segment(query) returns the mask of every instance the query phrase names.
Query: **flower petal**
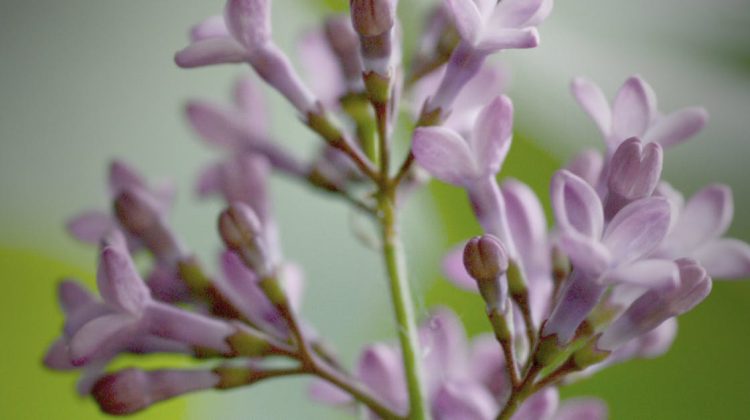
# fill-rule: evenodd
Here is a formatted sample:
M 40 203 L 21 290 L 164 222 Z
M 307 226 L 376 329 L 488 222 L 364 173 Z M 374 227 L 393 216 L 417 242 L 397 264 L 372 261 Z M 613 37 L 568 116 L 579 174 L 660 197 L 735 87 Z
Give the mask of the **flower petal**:
M 592 187 L 596 188 L 600 179 L 604 165 L 604 160 L 600 152 L 592 149 L 588 149 L 578 154 L 566 165 L 565 169 L 589 183 Z
M 509 179 L 502 184 L 501 191 L 505 202 L 509 228 L 513 241 L 524 267 L 525 271 L 530 272 L 549 271 L 549 256 L 547 238 L 547 223 L 541 203 L 534 192 L 528 186 L 517 180 Z
M 147 189 L 146 181 L 143 178 L 136 170 L 124 162 L 116 159 L 111 162 L 109 169 L 109 176 L 108 180 L 110 192 L 111 195 L 116 196 L 123 190 L 131 188 L 138 188 Z
M 72 365 L 79 366 L 87 364 L 96 359 L 109 357 L 132 338 L 134 330 L 137 326 L 137 319 L 128 314 L 112 314 L 95 318 L 81 327 L 71 339 L 69 348 Z
M 218 37 L 205 39 L 194 42 L 187 47 L 175 54 L 174 60 L 177 65 L 183 68 L 193 68 L 212 65 L 232 63 L 240 63 L 247 60 L 247 50 L 231 37 Z
M 630 137 L 642 137 L 646 131 L 655 115 L 656 111 L 656 103 L 650 86 L 642 79 L 638 76 L 633 76 L 628 79 L 619 90 L 612 105 L 612 116 L 613 120 L 612 129 L 612 137 L 610 146 L 615 147 L 621 142 Z
M 512 420 L 537 420 L 550 418 L 556 410 L 559 402 L 559 395 L 556 388 L 552 387 L 548 387 L 536 393 L 523 403 L 516 413 L 512 416 Z
M 483 20 L 477 7 L 473 0 L 445 0 L 444 3 L 447 7 L 448 12 L 452 17 L 458 31 L 462 39 L 471 44 L 477 42 L 483 26 Z
M 279 276 L 283 289 L 286 294 L 291 306 L 295 311 L 299 311 L 301 308 L 305 284 L 305 279 L 303 270 L 298 264 L 292 263 L 285 263 L 281 266 Z
M 248 127 L 249 131 L 257 135 L 266 135 L 269 131 L 269 119 L 268 108 L 264 97 L 259 85 L 253 81 L 250 77 L 243 77 L 238 80 L 234 89 L 234 102 L 241 112 Z
M 612 260 L 612 256 L 606 247 L 598 241 L 573 232 L 567 234 L 563 234 L 559 239 L 559 244 L 563 251 L 570 259 L 573 267 L 593 277 L 597 277 L 603 273 L 607 268 Z
M 67 223 L 67 228 L 71 235 L 82 242 L 93 244 L 97 244 L 106 234 L 117 226 L 112 217 L 107 213 L 99 211 L 89 211 L 76 216 Z
M 535 16 L 544 2 L 544 0 L 503 0 L 497 4 L 490 24 L 497 27 L 509 28 L 520 27 Z
M 507 96 L 503 95 L 496 98 L 482 110 L 476 121 L 474 130 L 470 143 L 478 166 L 483 175 L 491 175 L 497 173 L 506 157 L 511 145 L 513 121 L 513 106 L 511 101 Z
M 230 35 L 223 16 L 218 15 L 209 17 L 193 26 L 190 31 L 190 38 L 192 42 L 195 42 L 206 39 L 224 37 L 229 37 Z
M 480 173 L 473 155 L 466 141 L 453 131 L 442 127 L 428 127 L 415 130 L 412 147 L 413 152 L 418 163 L 428 171 L 433 176 L 445 182 L 456 185 L 464 185 L 479 177 Z
M 226 4 L 224 15 L 225 21 L 230 32 L 237 41 L 250 51 L 265 44 L 270 40 L 271 34 L 271 0 L 229 0 Z
M 724 185 L 715 184 L 704 188 L 691 197 L 685 205 L 679 218 L 671 232 L 665 246 L 683 255 L 676 255 L 681 257 L 713 239 L 720 237 L 728 228 L 733 217 L 734 207 L 732 192 L 730 188 Z
M 552 204 L 558 227 L 564 232 L 574 232 L 590 239 L 599 240 L 603 231 L 604 218 L 601 200 L 591 185 L 577 176 L 566 170 L 560 170 L 553 176 L 551 187 Z
M 523 49 L 534 48 L 538 46 L 540 41 L 537 28 L 524 28 L 522 29 L 497 29 L 483 35 L 481 42 L 477 45 L 477 49 L 483 53 L 488 54 L 498 51 L 508 49 Z
M 136 270 L 125 243 L 125 239 L 119 231 L 115 231 L 107 237 L 103 243 L 97 273 L 97 282 L 100 293 L 105 302 L 115 307 L 132 314 L 139 314 L 150 299 L 150 292 Z
M 313 400 L 320 403 L 335 406 L 346 405 L 354 402 L 351 396 L 337 387 L 324 380 L 319 379 L 315 379 L 308 388 L 308 395 Z
M 467 374 L 468 347 L 465 330 L 463 325 L 454 312 L 446 308 L 440 308 L 432 312 L 430 317 L 419 327 L 420 342 L 423 353 L 425 368 L 430 373 L 429 380 L 435 387 L 442 379 L 458 379 Z
M 485 388 L 473 383 L 444 383 L 437 391 L 432 403 L 432 410 L 435 420 L 490 420 L 494 418 L 497 413 L 498 407 L 492 396 Z
M 694 253 L 693 257 L 697 259 L 710 275 L 718 279 L 745 279 L 750 277 L 750 245 L 737 239 L 719 239 L 709 242 L 701 247 Z
M 186 108 L 186 116 L 193 129 L 205 140 L 210 144 L 235 150 L 240 148 L 246 132 L 246 126 L 241 122 L 241 118 L 234 110 L 203 101 L 190 101 Z
M 471 379 L 484 385 L 491 393 L 501 399 L 510 391 L 510 386 L 505 369 L 505 361 L 502 352 L 494 335 L 487 333 L 474 338 L 472 341 L 469 360 L 469 370 Z
M 599 86 L 592 82 L 581 77 L 576 77 L 571 84 L 571 90 L 576 100 L 583 109 L 595 123 L 604 137 L 608 137 L 611 133 L 612 127 L 612 112 L 608 100 Z
M 661 197 L 651 197 L 636 201 L 626 206 L 616 214 L 608 226 L 603 237 L 603 243 L 610 251 L 615 261 L 621 264 L 632 262 L 647 254 L 661 243 L 669 229 L 671 208 L 667 200 Z
M 82 285 L 79 282 L 71 280 L 64 280 L 58 284 L 58 300 L 63 311 L 67 314 L 69 314 L 81 307 L 95 302 L 94 296 Z
M 376 394 L 389 403 L 397 411 L 406 411 L 408 405 L 407 390 L 399 353 L 390 346 L 383 344 L 375 344 L 365 349 L 360 358 L 357 375 L 362 382 Z
M 670 147 L 682 143 L 695 135 L 702 130 L 708 121 L 708 113 L 704 108 L 698 107 L 692 107 L 679 110 L 668 115 L 660 118 L 648 129 L 643 139 L 644 142 L 655 142 L 660 144 L 664 147 Z
M 679 272 L 675 263 L 669 260 L 655 259 L 642 260 L 629 264 L 622 265 L 604 274 L 602 280 L 606 284 L 629 283 L 627 284 L 638 285 L 650 288 L 676 287 L 680 281 Z

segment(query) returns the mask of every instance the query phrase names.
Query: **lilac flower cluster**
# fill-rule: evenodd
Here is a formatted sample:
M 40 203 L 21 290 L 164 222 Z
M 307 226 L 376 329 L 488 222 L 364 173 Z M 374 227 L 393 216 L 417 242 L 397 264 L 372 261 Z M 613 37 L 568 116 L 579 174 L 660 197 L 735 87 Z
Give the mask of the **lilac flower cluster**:
M 413 60 L 403 60 L 396 0 L 350 0 L 350 16 L 333 16 L 303 38 L 300 59 L 313 71 L 309 88 L 271 36 L 270 0 L 227 0 L 224 15 L 208 18 L 191 29 L 189 45 L 175 55 L 176 64 L 185 68 L 243 62 L 293 106 L 304 124 L 324 141 L 313 159 L 299 158 L 273 140 L 262 95 L 252 78 L 238 81 L 232 106 L 192 100 L 186 107 L 187 120 L 202 140 L 225 151 L 224 157 L 200 171 L 195 190 L 201 198 L 219 197 L 227 207 L 218 217 L 218 231 L 225 247 L 219 255 L 220 274 L 212 275 L 167 220 L 176 193 L 170 185 L 151 185 L 129 165 L 115 160 L 109 169 L 109 192 L 113 212 L 85 211 L 67 226 L 75 238 L 99 245 L 98 297 L 72 279 L 60 283 L 58 294 L 65 321 L 61 337 L 49 349 L 43 363 L 54 370 L 80 370 L 79 393 L 92 396 L 106 413 L 121 415 L 139 411 L 161 401 L 196 391 L 244 387 L 268 379 L 297 375 L 313 376 L 309 394 L 316 401 L 346 409 L 364 408 L 372 418 L 393 419 L 485 420 L 490 419 L 539 420 L 606 419 L 607 407 L 597 399 L 559 400 L 558 387 L 630 358 L 659 356 L 667 351 L 676 333 L 676 317 L 692 309 L 710 293 L 713 279 L 738 279 L 750 276 L 750 245 L 724 236 L 734 215 L 731 191 L 722 185 L 707 186 L 687 201 L 661 178 L 665 149 L 684 142 L 702 130 L 708 119 L 706 111 L 696 107 L 660 114 L 652 88 L 638 76 L 629 77 L 610 104 L 598 86 L 579 77 L 572 82 L 573 96 L 603 134 L 605 151 L 585 150 L 552 177 L 550 192 L 556 227 L 549 231 L 539 197 L 522 181 L 497 178 L 512 144 L 514 108 L 510 98 L 502 94 L 507 72 L 486 60 L 498 51 L 533 48 L 539 44 L 538 27 L 551 12 L 553 0 L 446 0 L 432 9 Z M 277 173 L 345 201 L 380 227 L 380 243 L 391 295 L 398 342 L 368 344 L 351 373 L 300 314 L 304 277 L 300 268 L 284 256 L 268 190 L 270 174 Z M 460 287 L 480 294 L 491 332 L 468 339 L 458 316 L 447 308 L 436 308 L 420 326 L 416 324 L 397 217 L 413 189 L 425 183 L 427 175 L 465 190 L 483 234 L 457 246 L 442 262 L 447 277 Z M 125 354 L 184 354 L 198 362 L 189 369 L 129 369 L 107 372 L 110 361 Z M 408 103 L 414 127 L 410 151 L 394 172 L 392 144 L 401 102 Z M 132 257 L 144 251 L 153 257 L 148 272 L 142 276 Z

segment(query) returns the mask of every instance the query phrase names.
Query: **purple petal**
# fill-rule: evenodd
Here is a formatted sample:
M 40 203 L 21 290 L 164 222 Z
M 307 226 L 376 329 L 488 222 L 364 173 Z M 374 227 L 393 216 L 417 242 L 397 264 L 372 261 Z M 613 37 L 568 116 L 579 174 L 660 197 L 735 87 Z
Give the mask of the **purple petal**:
M 193 68 L 212 65 L 232 63 L 241 63 L 247 61 L 248 55 L 246 49 L 231 37 L 218 37 L 197 41 L 175 54 L 174 61 L 179 67 L 186 68 Z
M 642 137 L 645 133 L 656 113 L 656 105 L 651 88 L 644 80 L 637 76 L 633 76 L 627 80 L 618 92 L 613 103 L 612 112 L 613 117 L 611 146 L 616 146 L 622 141 L 631 137 Z
M 176 265 L 170 262 L 158 262 L 145 280 L 154 298 L 164 302 L 172 303 L 177 302 L 183 302 L 189 299 L 191 293 L 187 286 L 178 273 Z
M 346 405 L 354 402 L 351 396 L 337 387 L 324 380 L 318 379 L 314 379 L 308 388 L 308 395 L 313 400 L 320 403 L 335 406 Z
M 438 390 L 432 403 L 432 410 L 435 420 L 490 420 L 494 418 L 497 413 L 498 409 L 497 405 L 492 396 L 487 390 L 482 387 L 472 383 L 445 383 Z
M 650 259 L 637 261 L 633 263 L 622 265 L 604 274 L 603 278 L 604 284 L 609 284 L 626 283 L 651 288 L 676 287 L 679 281 L 679 273 L 674 262 L 668 260 Z
M 485 175 L 491 175 L 498 172 L 511 146 L 513 119 L 513 104 L 507 96 L 503 95 L 494 100 L 482 110 L 477 119 L 475 127 L 470 144 L 473 150 L 474 158 L 478 164 L 479 169 Z
M 77 366 L 85 365 L 99 356 L 108 356 L 114 351 L 123 346 L 133 337 L 138 325 L 138 319 L 129 314 L 113 314 L 102 316 L 94 319 L 82 326 L 71 339 L 69 350 L 72 363 Z
M 704 108 L 696 107 L 692 107 L 679 110 L 668 115 L 660 118 L 649 128 L 643 139 L 646 142 L 653 142 L 661 144 L 664 147 L 670 147 L 682 143 L 695 135 L 702 130 L 708 121 L 708 113 Z
M 301 266 L 293 263 L 284 263 L 280 269 L 281 273 L 279 274 L 281 283 L 293 310 L 300 312 L 304 293 L 305 283 L 305 277 Z
M 492 26 L 503 27 L 520 27 L 536 15 L 545 0 L 503 0 L 497 4 L 491 22 Z
M 603 244 L 612 252 L 613 260 L 622 264 L 634 261 L 647 254 L 660 244 L 668 230 L 670 222 L 670 206 L 666 199 L 659 197 L 650 197 L 633 202 L 617 213 L 608 226 L 603 238 Z
M 240 110 L 244 117 L 243 121 L 248 125 L 249 131 L 258 135 L 263 135 L 269 132 L 269 121 L 268 108 L 261 90 L 258 84 L 253 81 L 250 77 L 244 77 L 239 79 L 235 85 L 234 92 L 234 101 L 236 105 Z
M 559 396 L 556 388 L 552 387 L 548 387 L 536 393 L 523 403 L 516 413 L 512 416 L 512 420 L 537 420 L 550 418 L 556 411 L 559 401 Z
M 678 326 L 676 318 L 670 318 L 657 327 L 635 340 L 637 348 L 636 347 L 637 356 L 644 358 L 655 358 L 661 356 L 667 352 L 673 343 L 676 336 Z
M 463 254 L 466 243 L 463 242 L 450 250 L 443 259 L 442 268 L 445 275 L 453 284 L 465 290 L 469 291 L 478 292 L 476 282 L 468 273 L 463 262 Z
M 63 371 L 72 370 L 77 367 L 71 363 L 68 349 L 68 345 L 65 339 L 59 338 L 53 342 L 48 349 L 43 360 L 45 367 L 54 370 Z
M 549 256 L 547 240 L 547 223 L 541 203 L 534 192 L 526 185 L 514 179 L 510 179 L 504 182 L 501 189 L 506 206 L 506 212 L 510 229 L 514 244 L 526 271 L 530 272 L 549 271 Z
M 452 311 L 446 308 L 440 308 L 433 311 L 432 315 L 419 327 L 420 343 L 425 361 L 426 371 L 430 372 L 429 381 L 435 386 L 443 380 L 460 378 L 467 374 L 468 345 L 464 328 L 462 323 Z
M 568 234 L 563 234 L 559 239 L 559 244 L 563 251 L 571 260 L 573 267 L 584 272 L 593 277 L 597 277 L 606 270 L 612 260 L 612 256 L 608 249 L 602 243 L 596 240 L 573 232 Z
M 578 103 L 594 122 L 597 126 L 602 134 L 606 138 L 611 134 L 612 126 L 612 112 L 608 101 L 601 89 L 597 85 L 590 81 L 580 77 L 573 79 L 571 86 L 571 90 Z
M 229 0 L 226 5 L 224 16 L 229 30 L 236 40 L 246 48 L 251 50 L 263 45 L 270 40 L 271 34 L 271 4 L 270 0 Z
M 505 370 L 505 361 L 498 342 L 493 334 L 483 334 L 473 339 L 472 342 L 469 360 L 469 370 L 471 379 L 482 384 L 494 395 L 501 399 L 506 393 L 510 391 L 507 373 Z
M 444 2 L 462 39 L 473 45 L 478 39 L 483 26 L 483 20 L 477 7 L 473 0 L 445 0 Z
M 106 234 L 117 226 L 115 222 L 109 214 L 99 211 L 89 211 L 76 216 L 67 223 L 67 230 L 77 239 L 83 242 L 93 244 L 97 244 Z
M 123 190 L 133 188 L 147 189 L 147 185 L 142 176 L 133 168 L 124 162 L 119 160 L 113 160 L 110 165 L 109 170 L 109 184 L 110 194 L 114 196 L 118 195 Z
M 132 314 L 139 314 L 150 299 L 150 294 L 149 290 L 137 272 L 125 244 L 125 240 L 121 233 L 115 231 L 104 241 L 100 257 L 100 261 L 97 273 L 97 282 L 100 293 L 105 302 L 115 307 Z
M 84 287 L 78 281 L 64 280 L 58 284 L 58 300 L 63 311 L 67 314 L 69 314 L 84 306 L 95 302 L 94 296 Z
M 563 232 L 575 232 L 588 238 L 599 240 L 601 236 L 604 223 L 604 219 L 601 201 L 592 186 L 582 179 L 566 170 L 560 170 L 553 176 L 551 188 L 552 204 L 558 226 Z
M 711 276 L 720 279 L 742 279 L 750 277 L 750 245 L 739 240 L 733 239 L 717 239 L 707 243 L 696 251 L 693 256 L 700 261 L 701 264 Z
M 193 26 L 190 31 L 190 38 L 192 42 L 195 42 L 212 38 L 229 37 L 230 35 L 225 23 L 223 16 L 212 16 Z
M 241 116 L 235 111 L 226 107 L 219 106 L 203 101 L 190 101 L 186 108 L 186 113 L 188 121 L 196 132 L 205 140 L 210 144 L 235 150 L 240 148 L 247 131 L 246 126 L 242 123 Z
M 605 403 L 599 399 L 587 398 L 579 398 L 575 399 L 565 400 L 555 414 L 552 420 L 606 420 L 608 416 L 608 409 Z
M 329 109 L 335 109 L 339 107 L 338 101 L 340 96 L 344 94 L 343 78 L 337 60 L 328 44 L 324 34 L 319 30 L 307 32 L 299 43 L 298 50 L 299 57 L 304 67 L 317 69 L 313 72 L 308 72 L 309 76 L 308 79 L 310 83 L 312 91 L 318 96 Z
M 590 149 L 582 152 L 575 156 L 567 165 L 565 169 L 584 180 L 590 185 L 595 188 L 597 188 L 604 164 L 604 160 L 600 152 L 596 150 Z
M 396 411 L 406 411 L 408 404 L 407 392 L 400 354 L 392 348 L 384 344 L 375 344 L 365 349 L 360 358 L 357 375 L 362 382 L 376 394 L 392 405 Z
M 494 30 L 487 34 L 483 35 L 482 39 L 477 48 L 480 51 L 487 54 L 506 49 L 523 49 L 534 48 L 539 45 L 539 34 L 536 28 L 525 28 L 523 29 L 502 29 Z
M 197 193 L 200 198 L 205 198 L 219 194 L 223 191 L 222 172 L 223 172 L 222 163 L 210 165 L 202 169 L 199 173 L 195 188 Z
M 733 217 L 734 207 L 732 192 L 729 187 L 716 184 L 704 188 L 698 192 L 686 203 L 678 220 L 670 233 L 667 246 L 681 252 L 688 252 L 722 235 L 728 228 Z
M 229 336 L 237 331 L 240 327 L 203 315 L 178 308 L 174 306 L 154 301 L 147 306 L 143 317 L 142 324 L 149 334 L 166 339 L 193 346 L 203 347 L 227 354 L 230 350 L 226 340 Z
M 432 175 L 445 182 L 457 185 L 463 185 L 473 180 L 479 176 L 480 172 L 468 143 L 452 130 L 440 127 L 416 128 L 413 139 L 412 150 L 418 163 Z

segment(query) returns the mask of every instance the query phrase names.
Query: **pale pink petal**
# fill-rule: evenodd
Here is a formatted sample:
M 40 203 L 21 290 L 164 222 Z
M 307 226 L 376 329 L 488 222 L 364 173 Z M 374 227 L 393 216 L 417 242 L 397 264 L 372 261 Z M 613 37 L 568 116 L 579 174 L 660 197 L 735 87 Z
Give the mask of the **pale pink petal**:
M 595 83 L 580 77 L 576 77 L 571 84 L 571 90 L 576 100 L 583 109 L 595 123 L 604 137 L 608 137 L 611 133 L 612 125 L 612 114 L 608 100 L 600 88 Z
M 190 101 L 186 108 L 186 113 L 188 121 L 196 132 L 205 140 L 210 144 L 235 150 L 240 148 L 246 132 L 246 127 L 242 122 L 237 112 L 226 107 L 220 106 L 204 101 Z
M 559 239 L 559 244 L 565 254 L 569 257 L 574 268 L 582 271 L 593 277 L 597 277 L 606 270 L 612 260 L 612 256 L 606 247 L 597 240 L 572 232 L 568 234 L 562 234 Z
M 201 170 L 198 176 L 195 189 L 199 197 L 204 198 L 215 195 L 220 194 L 223 188 L 223 174 L 222 163 L 213 164 L 206 167 Z
M 636 201 L 626 206 L 616 214 L 608 226 L 603 237 L 603 242 L 612 254 L 613 260 L 622 263 L 629 263 L 649 253 L 662 242 L 669 228 L 671 208 L 667 200 L 661 197 L 651 197 Z
M 511 101 L 507 96 L 503 95 L 496 98 L 482 110 L 476 121 L 471 143 L 475 157 L 474 158 L 483 174 L 490 175 L 497 173 L 506 157 L 511 145 L 513 121 L 513 106 Z
M 432 175 L 442 181 L 456 185 L 464 185 L 474 180 L 481 175 L 473 154 L 467 142 L 452 130 L 440 127 L 430 127 L 426 128 L 418 128 L 415 132 L 413 139 L 412 150 L 418 163 Z
M 132 314 L 139 314 L 150 299 L 150 294 L 149 290 L 137 272 L 126 246 L 124 237 L 117 231 L 109 235 L 103 243 L 97 275 L 97 282 L 100 294 L 106 303 Z
M 477 42 L 483 26 L 483 20 L 477 7 L 473 0 L 445 0 L 444 3 L 453 19 L 453 21 L 462 38 L 467 42 L 471 44 Z
M 425 369 L 430 373 L 428 382 L 435 386 L 442 380 L 457 379 L 467 375 L 468 345 L 463 324 L 451 310 L 446 308 L 440 308 L 433 311 L 432 315 L 419 327 L 420 343 L 423 354 Z
M 110 192 L 113 196 L 118 195 L 122 190 L 132 188 L 147 188 L 146 182 L 140 174 L 133 168 L 124 162 L 116 159 L 111 162 L 109 169 L 109 176 L 108 180 Z
M 552 205 L 559 228 L 565 232 L 575 232 L 588 238 L 598 240 L 601 236 L 604 223 L 604 216 L 601 201 L 592 186 L 582 179 L 566 170 L 561 170 L 556 173 L 552 179 L 551 192 Z
M 268 133 L 270 124 L 268 109 L 264 96 L 259 84 L 255 82 L 249 77 L 242 77 L 236 82 L 234 90 L 234 102 L 246 119 L 245 122 L 251 132 L 257 135 L 264 135 Z
M 542 420 L 550 418 L 556 411 L 559 401 L 559 395 L 556 388 L 552 387 L 548 387 L 536 393 L 523 403 L 516 413 L 512 416 L 512 420 Z
M 71 363 L 69 354 L 68 345 L 65 339 L 59 337 L 48 349 L 43 360 L 43 364 L 48 368 L 54 370 L 63 371 L 75 369 L 76 367 Z
M 466 243 L 464 242 L 454 247 L 447 253 L 443 259 L 442 267 L 444 275 L 455 285 L 465 290 L 476 292 L 478 292 L 476 281 L 468 274 L 463 262 L 463 254 Z
M 304 292 L 305 284 L 305 278 L 303 270 L 298 264 L 292 263 L 284 263 L 280 269 L 280 273 L 279 275 L 282 286 L 286 294 L 291 306 L 295 311 L 299 311 L 301 308 Z
M 547 271 L 549 258 L 547 243 L 547 223 L 541 203 L 534 192 L 526 185 L 514 179 L 506 180 L 501 188 L 506 207 L 508 222 L 515 247 L 527 271 L 534 271 L 538 269 Z
M 298 50 L 298 55 L 304 67 L 310 69 L 315 69 L 315 71 L 307 72 L 311 88 L 315 95 L 322 100 L 324 104 L 330 109 L 335 109 L 339 107 L 339 97 L 344 94 L 343 78 L 337 60 L 328 44 L 324 34 L 319 29 L 305 34 L 299 43 Z
M 499 27 L 520 27 L 536 15 L 544 1 L 542 0 L 503 0 L 497 4 L 492 19 L 489 24 Z
M 724 185 L 715 184 L 704 188 L 691 197 L 684 207 L 681 214 L 668 239 L 669 245 L 675 249 L 684 250 L 692 250 L 725 233 L 729 226 L 733 217 L 734 207 L 732 192 L 730 188 Z
M 704 108 L 696 107 L 692 107 L 679 110 L 668 115 L 660 118 L 648 129 L 643 139 L 644 142 L 655 142 L 660 144 L 665 147 L 673 146 L 682 143 L 695 135 L 702 130 L 708 121 L 708 113 Z
M 491 394 L 485 388 L 473 383 L 444 383 L 437 391 L 432 403 L 432 410 L 435 420 L 490 420 L 495 418 L 498 410 L 497 404 Z
M 96 318 L 82 326 L 71 339 L 69 348 L 71 361 L 75 366 L 83 366 L 99 356 L 108 356 L 132 338 L 138 319 L 128 314 L 112 314 Z
M 190 38 L 192 42 L 194 42 L 206 39 L 224 37 L 229 37 L 230 35 L 225 23 L 223 16 L 212 16 L 193 26 L 190 31 Z
M 604 160 L 600 152 L 596 150 L 590 149 L 582 152 L 577 155 L 566 165 L 565 169 L 566 169 L 584 180 L 595 189 L 598 184 L 601 176 L 604 165 Z
M 718 279 L 745 279 L 750 278 L 750 245 L 739 240 L 733 239 L 718 239 L 709 242 L 699 248 L 692 256 L 697 259 L 710 275 Z
M 84 306 L 95 302 L 94 296 L 82 285 L 79 282 L 71 280 L 64 280 L 58 284 L 58 300 L 63 311 L 68 314 Z
M 622 265 L 604 274 L 602 281 L 606 284 L 626 283 L 651 288 L 676 287 L 679 281 L 679 272 L 675 263 L 669 260 L 653 259 L 642 260 L 629 264 Z
M 484 35 L 477 47 L 478 50 L 487 54 L 506 49 L 521 49 L 534 48 L 538 46 L 540 41 L 537 28 L 524 28 L 522 29 L 501 29 L 493 30 Z
M 78 240 L 87 243 L 96 244 L 110 231 L 116 228 L 117 224 L 109 214 L 99 211 L 89 211 L 79 215 L 68 221 L 67 226 L 68 231 Z
M 633 76 L 627 80 L 618 92 L 613 103 L 612 110 L 612 119 L 613 117 L 611 146 L 615 147 L 622 141 L 631 137 L 642 137 L 646 131 L 655 115 L 656 111 L 656 106 L 651 89 L 644 80 L 637 76 Z
M 492 394 L 501 398 L 510 391 L 508 378 L 505 368 L 505 361 L 500 346 L 493 334 L 486 333 L 479 336 L 473 339 L 470 352 L 469 363 L 470 378 L 484 385 Z
M 265 44 L 270 40 L 271 34 L 271 0 L 229 0 L 226 4 L 224 15 L 225 21 L 230 32 L 239 43 L 249 50 L 252 50 Z
M 541 24 L 551 13 L 554 6 L 554 0 L 544 0 L 540 6 L 537 11 L 524 25 L 531 26 L 537 26 Z
M 174 61 L 179 67 L 186 68 L 192 68 L 212 65 L 232 63 L 241 63 L 246 61 L 248 54 L 244 47 L 230 37 L 218 37 L 214 38 L 204 39 L 193 43 L 175 54 Z
M 383 344 L 376 344 L 364 349 L 359 362 L 357 375 L 360 380 L 377 395 L 386 401 L 397 411 L 405 411 L 408 405 L 408 394 L 405 381 L 400 354 L 390 346 Z
M 605 403 L 601 400 L 590 398 L 573 399 L 565 400 L 552 418 L 552 420 L 606 420 L 608 417 L 608 409 Z

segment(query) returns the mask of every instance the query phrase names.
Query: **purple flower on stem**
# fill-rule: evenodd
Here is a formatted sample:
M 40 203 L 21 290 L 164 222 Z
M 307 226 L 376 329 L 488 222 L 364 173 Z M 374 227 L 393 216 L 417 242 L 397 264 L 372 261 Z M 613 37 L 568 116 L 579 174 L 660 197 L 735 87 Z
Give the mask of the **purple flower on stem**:
M 705 109 L 698 107 L 684 108 L 667 115 L 662 115 L 657 109 L 656 97 L 652 88 L 646 81 L 636 75 L 627 79 L 616 95 L 611 107 L 604 94 L 597 85 L 583 78 L 575 78 L 571 85 L 572 92 L 579 104 L 599 128 L 611 154 L 625 139 L 638 136 L 644 143 L 657 143 L 666 148 L 682 143 L 702 130 L 708 119 L 708 114 Z
M 698 260 L 710 275 L 718 279 L 740 279 L 750 276 L 750 245 L 737 239 L 722 237 L 728 229 L 733 217 L 734 207 L 732 192 L 727 186 L 716 184 L 704 188 L 698 192 L 686 203 L 678 192 L 663 184 L 659 189 L 660 193 L 667 196 L 675 213 L 675 220 L 665 240 L 654 252 L 654 256 L 668 258 L 690 257 Z
M 619 145 L 612 157 L 608 168 L 607 193 L 604 204 L 605 219 L 609 220 L 626 205 L 638 199 L 650 197 L 659 183 L 661 176 L 663 161 L 663 154 L 661 146 L 657 143 L 651 143 L 643 144 L 638 138 L 630 138 Z

